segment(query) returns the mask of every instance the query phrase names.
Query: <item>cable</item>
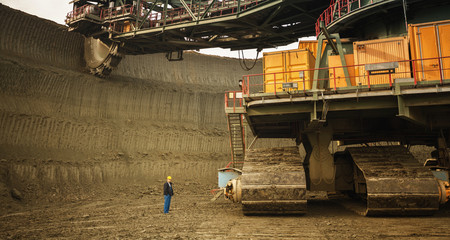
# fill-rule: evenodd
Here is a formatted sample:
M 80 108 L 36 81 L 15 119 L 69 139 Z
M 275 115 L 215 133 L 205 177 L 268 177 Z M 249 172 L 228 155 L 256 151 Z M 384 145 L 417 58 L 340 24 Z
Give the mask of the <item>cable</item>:
M 404 15 L 405 23 L 406 31 L 408 31 L 407 16 L 407 12 L 406 14 L 407 10 L 407 5 L 406 0 L 403 0 L 403 7 Z
M 258 59 L 259 54 L 261 50 L 257 50 L 257 54 L 255 59 L 251 67 L 248 67 L 246 63 L 245 64 L 245 59 L 244 55 L 243 50 L 238 51 L 239 62 L 242 69 L 246 71 L 249 71 L 254 68 Z M 242 60 L 241 57 L 241 51 L 242 53 Z

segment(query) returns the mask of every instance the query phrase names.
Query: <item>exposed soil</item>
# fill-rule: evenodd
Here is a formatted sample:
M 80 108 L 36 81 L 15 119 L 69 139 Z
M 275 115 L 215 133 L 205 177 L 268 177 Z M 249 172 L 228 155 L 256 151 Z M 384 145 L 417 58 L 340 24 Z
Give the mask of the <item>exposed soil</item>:
M 377 218 L 363 217 L 331 201 L 309 201 L 308 206 L 308 214 L 301 216 L 243 216 L 240 206 L 220 198 L 215 202 L 210 201 L 211 196 L 204 185 L 189 185 L 178 191 L 173 198 L 170 214 L 162 214 L 163 198 L 160 192 L 144 186 L 113 187 L 108 195 L 98 194 L 87 199 L 74 201 L 22 207 L 0 216 L 0 239 L 41 239 L 45 238 L 66 239 L 275 239 L 431 239 L 450 239 L 450 205 L 444 208 L 434 216 L 428 217 Z

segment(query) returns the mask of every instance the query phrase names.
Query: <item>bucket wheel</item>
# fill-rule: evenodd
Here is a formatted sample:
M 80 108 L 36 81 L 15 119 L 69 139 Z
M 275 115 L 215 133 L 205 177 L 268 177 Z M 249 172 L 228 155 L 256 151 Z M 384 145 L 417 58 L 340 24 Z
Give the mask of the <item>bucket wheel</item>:
M 113 69 L 117 67 L 124 55 L 119 52 L 120 43 L 112 42 L 108 44 L 104 42 L 99 39 L 95 39 L 91 37 L 85 39 L 85 46 L 84 56 L 86 63 L 88 69 L 90 70 L 91 74 L 101 77 L 105 77 L 109 75 Z

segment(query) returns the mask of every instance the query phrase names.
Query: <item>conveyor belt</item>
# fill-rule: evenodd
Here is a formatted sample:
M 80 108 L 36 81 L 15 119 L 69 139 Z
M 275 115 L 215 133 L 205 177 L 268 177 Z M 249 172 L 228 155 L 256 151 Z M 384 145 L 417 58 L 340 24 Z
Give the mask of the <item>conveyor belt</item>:
M 369 147 L 347 148 L 357 167 L 359 172 L 356 176 L 360 175 L 362 181 L 355 177 L 356 187 L 360 192 L 366 190 L 366 195 L 367 207 L 364 214 L 369 216 L 380 215 L 430 215 L 439 209 L 439 192 L 436 180 L 430 170 L 422 166 L 411 154 L 407 149 L 401 146 L 388 146 L 386 147 Z
M 246 153 L 241 179 L 243 211 L 245 215 L 257 214 L 302 214 L 306 213 L 306 186 L 305 173 L 302 165 L 302 161 L 299 154 L 298 147 L 285 147 L 281 148 L 257 149 L 248 149 Z

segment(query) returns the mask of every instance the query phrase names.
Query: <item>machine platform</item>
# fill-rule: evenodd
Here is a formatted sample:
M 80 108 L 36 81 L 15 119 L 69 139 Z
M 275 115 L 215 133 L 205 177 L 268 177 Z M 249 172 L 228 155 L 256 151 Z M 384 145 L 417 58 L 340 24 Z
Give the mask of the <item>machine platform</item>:
M 329 0 L 304 0 L 300 1 L 286 0 L 255 0 L 189 1 L 182 0 L 178 1 L 129 1 L 125 0 L 118 6 L 102 0 L 92 1 L 74 1 L 74 10 L 67 15 L 66 22 L 72 31 L 79 32 L 86 36 L 91 36 L 102 39 L 102 41 L 119 41 L 124 43 L 123 47 L 127 54 L 142 54 L 218 47 L 235 49 L 261 49 L 284 45 L 297 41 L 298 37 L 314 35 L 314 31 L 311 27 L 320 13 L 328 4 Z

